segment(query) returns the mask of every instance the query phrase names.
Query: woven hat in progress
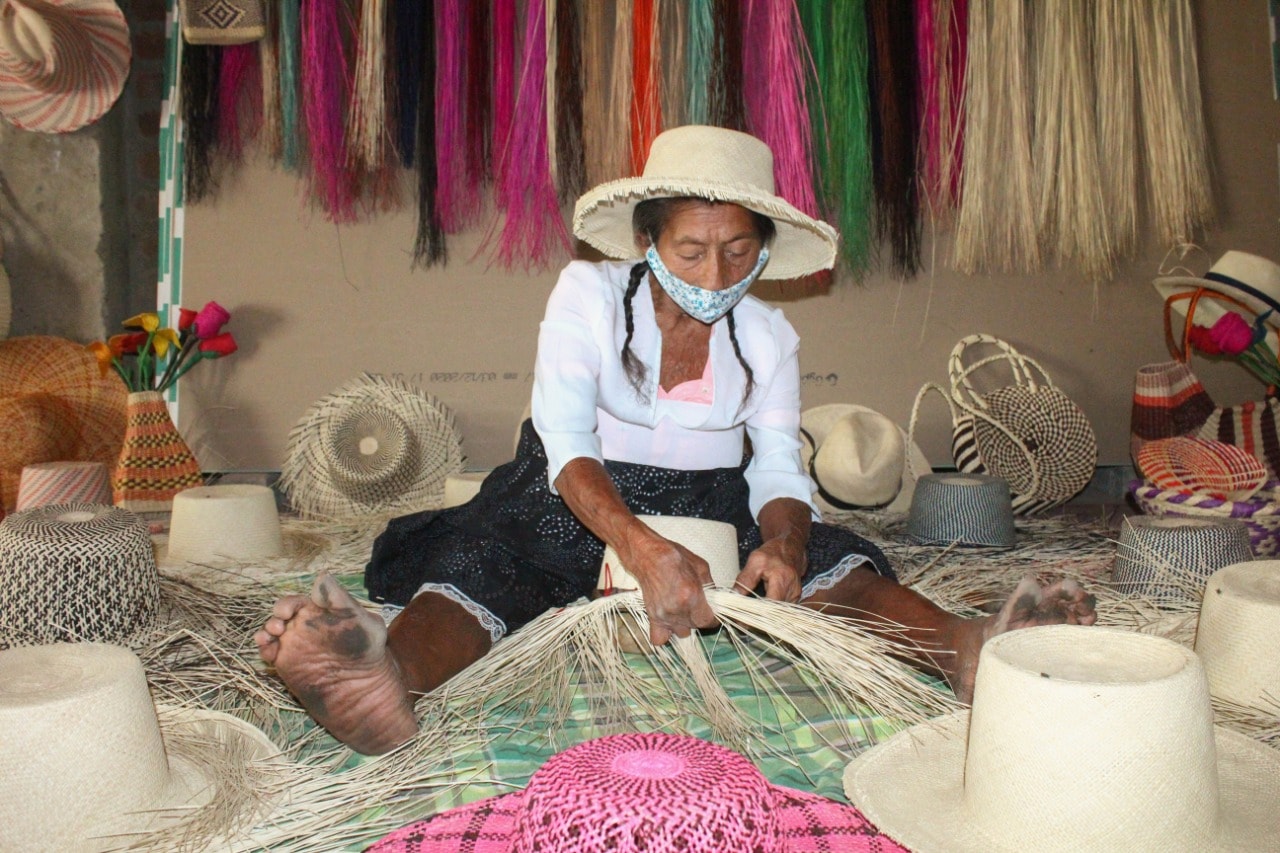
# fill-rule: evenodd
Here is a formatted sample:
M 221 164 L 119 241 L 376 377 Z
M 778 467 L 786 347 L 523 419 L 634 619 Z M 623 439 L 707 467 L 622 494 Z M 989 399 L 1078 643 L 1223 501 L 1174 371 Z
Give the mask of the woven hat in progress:
M 130 34 L 123 14 L 114 0 L 8 0 L 0 6 L 0 114 L 17 126 L 30 131 L 57 133 L 73 131 L 97 120 L 115 103 L 123 88 L 131 60 Z
M 843 786 L 851 802 L 882 830 L 916 852 L 1038 851 L 1072 853 L 1084 850 L 1164 851 L 1171 850 L 1226 851 L 1276 849 L 1276 816 L 1280 807 L 1280 752 L 1258 741 L 1215 725 L 1204 669 L 1195 653 L 1169 639 L 1112 628 L 1057 625 L 1014 630 L 988 640 L 980 653 L 972 709 L 911 727 L 860 754 L 846 769 Z
M 365 374 L 314 403 L 290 433 L 280 484 L 294 509 L 305 517 L 339 519 L 438 508 L 443 503 L 446 477 L 461 471 L 464 461 L 460 434 L 452 412 L 435 398 L 399 380 Z
M 1248 527 L 1241 520 L 1228 518 L 1216 519 L 1169 516 L 1131 516 L 1123 520 L 1112 576 L 1116 589 L 1126 594 L 1146 596 L 1161 600 L 1199 601 L 1208 577 L 1223 566 L 1253 559 Z
M 52 336 L 26 336 L 0 341 L 0 495 L 5 507 L 15 507 L 22 469 L 29 464 L 54 461 L 98 461 L 113 469 L 119 457 L 125 434 L 128 390 L 116 374 L 102 375 L 95 357 L 80 344 Z
M 0 644 L 0 648 L 65 641 L 122 642 L 151 625 L 159 604 L 159 577 L 148 526 L 139 516 L 121 508 L 89 504 L 69 504 L 38 507 L 8 516 L 0 524 Z
M 769 248 L 770 258 L 760 277 L 764 280 L 782 280 L 808 275 L 834 266 L 838 234 L 829 224 L 809 217 L 775 193 L 773 154 L 765 143 L 750 135 L 723 128 L 692 125 L 665 130 L 654 139 L 642 175 L 608 182 L 591 189 L 577 200 L 573 218 L 574 234 L 612 259 L 639 258 L 631 217 L 637 204 L 648 199 L 686 196 L 737 204 L 773 219 L 777 232 Z
M 1260 560 L 1224 566 L 1208 579 L 1202 604 L 1194 648 L 1207 673 L 1210 692 L 1215 698 L 1258 709 L 1274 716 L 1280 716 L 1280 620 L 1280 561 Z
M 929 474 L 918 479 L 908 514 L 906 532 L 908 537 L 922 544 L 1012 547 L 1016 541 L 1016 531 L 1009 486 L 1003 479 L 989 475 L 958 472 Z
M 96 643 L 58 644 L 0 651 L 0 731 L 4 732 L 4 748 L 0 750 L 0 850 L 100 851 L 148 841 L 147 849 L 194 850 L 232 849 L 228 842 L 262 818 L 283 786 L 288 766 L 266 735 L 248 723 L 221 712 L 153 706 L 141 660 L 125 647 Z M 163 840 L 144 838 L 151 832 L 164 832 Z
M 659 535 L 683 546 L 708 562 L 713 581 L 718 588 L 732 589 L 740 570 L 737 531 L 733 525 L 725 522 L 688 517 L 641 515 L 636 517 Z M 622 563 L 612 546 L 606 546 L 598 586 L 601 590 L 639 590 L 639 584 Z
M 614 850 L 643 850 L 653 853 L 724 853 L 728 851 L 768 851 L 772 853 L 831 850 L 853 853 L 905 853 L 905 849 L 876 831 L 855 809 L 823 797 L 770 784 L 748 759 L 725 748 L 696 738 L 660 733 L 631 733 L 598 738 L 556 754 L 535 773 L 524 791 L 482 800 L 407 826 L 371 846 L 368 853 L 514 853 L 534 850 L 549 853 Z
M 247 484 L 225 484 L 187 489 L 174 496 L 167 543 L 160 551 L 159 559 L 162 564 L 198 563 L 207 565 L 244 563 L 277 558 L 284 554 L 282 531 L 273 490 L 266 486 Z

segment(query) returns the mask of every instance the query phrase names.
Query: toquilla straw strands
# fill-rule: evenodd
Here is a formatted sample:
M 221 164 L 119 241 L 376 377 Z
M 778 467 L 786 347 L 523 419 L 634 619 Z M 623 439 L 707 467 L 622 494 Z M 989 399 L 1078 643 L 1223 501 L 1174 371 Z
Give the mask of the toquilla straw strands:
M 1095 91 L 1101 183 L 1109 240 L 1116 255 L 1131 252 L 1137 239 L 1138 223 L 1137 128 L 1135 78 L 1135 19 L 1138 5 L 1128 0 L 1096 0 L 1094 45 Z

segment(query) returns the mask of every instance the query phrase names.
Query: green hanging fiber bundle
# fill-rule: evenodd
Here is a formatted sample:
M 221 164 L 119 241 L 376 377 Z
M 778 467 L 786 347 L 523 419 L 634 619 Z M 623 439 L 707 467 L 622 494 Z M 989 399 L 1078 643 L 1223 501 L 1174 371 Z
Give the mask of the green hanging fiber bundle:
M 832 0 L 799 0 L 798 7 L 811 61 L 810 72 L 806 79 L 807 96 L 812 132 L 812 144 L 818 178 L 817 185 L 820 208 L 829 216 L 836 208 L 832 194 L 833 186 L 830 174 L 830 139 L 824 95 L 831 85 L 831 26 L 833 14 Z
M 826 106 L 828 153 L 827 179 L 841 234 L 840 259 L 855 276 L 861 278 L 871 265 L 874 204 L 871 140 L 870 136 L 869 57 L 864 0 L 843 0 L 835 5 L 831 21 L 831 40 L 825 75 L 819 78 Z
M 688 10 L 688 35 L 686 43 L 686 64 L 685 77 L 687 96 L 687 115 L 690 124 L 707 124 L 709 120 L 709 85 L 711 69 L 711 59 L 714 48 L 715 31 L 712 10 L 712 0 L 690 0 Z
M 280 4 L 279 31 L 279 84 L 280 124 L 282 144 L 281 156 L 284 167 L 289 170 L 296 170 L 299 165 L 301 150 L 298 116 L 299 0 L 283 0 Z

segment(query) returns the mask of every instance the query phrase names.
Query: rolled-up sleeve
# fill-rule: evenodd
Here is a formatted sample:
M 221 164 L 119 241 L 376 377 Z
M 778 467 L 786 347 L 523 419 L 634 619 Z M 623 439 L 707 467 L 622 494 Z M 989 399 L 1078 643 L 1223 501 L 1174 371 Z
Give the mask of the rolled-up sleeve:
M 773 325 L 778 362 L 759 406 L 745 422 L 752 447 L 752 458 L 745 472 L 750 494 L 749 503 L 751 514 L 757 518 L 761 509 L 770 501 L 782 497 L 794 498 L 809 506 L 814 520 L 820 520 L 821 516 L 812 500 L 812 485 L 810 479 L 801 469 L 799 366 L 798 356 L 799 338 L 787 322 L 778 316 Z
M 564 466 L 574 458 L 585 457 L 603 461 L 600 438 L 597 433 L 597 401 L 600 366 L 600 350 L 595 335 L 603 310 L 602 288 L 590 265 L 576 262 L 566 267 L 550 296 L 539 333 L 531 405 L 533 424 L 543 443 L 548 461 L 547 477 L 554 494 L 555 482 Z

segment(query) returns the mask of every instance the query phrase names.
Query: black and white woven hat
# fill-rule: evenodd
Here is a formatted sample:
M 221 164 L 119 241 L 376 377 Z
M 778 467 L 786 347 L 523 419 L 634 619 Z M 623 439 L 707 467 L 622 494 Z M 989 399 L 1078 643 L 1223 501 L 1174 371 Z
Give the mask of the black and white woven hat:
M 446 477 L 461 471 L 464 461 L 460 434 L 452 412 L 433 396 L 394 378 L 364 374 L 316 402 L 291 431 L 280 483 L 294 509 L 307 518 L 347 519 L 436 508 L 443 504 Z
M 1124 518 L 1112 574 L 1113 583 L 1121 592 L 1169 601 L 1182 600 L 1199 601 L 1208 576 L 1226 565 L 1252 560 L 1249 532 L 1244 522 L 1234 519 L 1211 519 L 1170 516 L 1138 516 Z
M 918 479 L 908 515 L 906 530 L 908 537 L 921 544 L 981 546 L 1005 548 L 1015 545 L 1016 533 L 1009 485 L 1003 479 L 989 475 L 958 472 L 926 475 Z
M 63 504 L 38 507 L 8 516 L 0 524 L 0 649 L 65 641 L 122 642 L 150 625 L 158 608 L 160 594 L 157 566 L 147 524 L 135 514 L 121 508 L 90 504 Z

